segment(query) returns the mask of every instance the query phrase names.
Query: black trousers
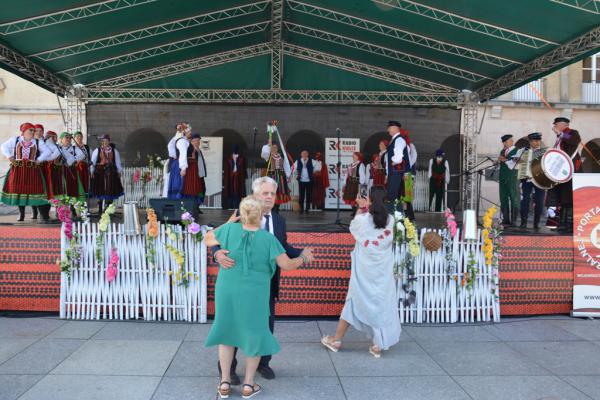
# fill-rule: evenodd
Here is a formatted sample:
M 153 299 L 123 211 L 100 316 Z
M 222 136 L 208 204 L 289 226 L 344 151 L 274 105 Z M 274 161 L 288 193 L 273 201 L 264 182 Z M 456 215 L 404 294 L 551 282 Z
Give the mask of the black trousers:
M 311 202 L 312 196 L 313 186 L 313 182 L 299 182 L 299 196 L 300 210 L 309 210 Z
M 531 181 L 527 181 L 523 180 L 521 183 L 522 194 L 522 198 L 520 206 L 521 217 L 523 221 L 527 221 L 528 217 L 530 204 L 531 200 L 531 195 L 533 191 L 534 209 L 534 216 L 541 216 L 543 212 L 546 191 L 539 188 L 534 185 Z
M 269 328 L 272 333 L 274 332 L 275 314 L 275 298 L 271 296 L 269 304 L 270 309 L 269 324 Z M 231 373 L 235 373 L 237 366 L 237 354 L 238 348 L 236 347 L 234 351 L 234 355 L 231 366 Z M 272 357 L 271 355 L 267 355 L 260 358 L 259 366 L 268 366 L 270 361 Z M 219 372 L 221 372 L 220 364 L 218 363 Z

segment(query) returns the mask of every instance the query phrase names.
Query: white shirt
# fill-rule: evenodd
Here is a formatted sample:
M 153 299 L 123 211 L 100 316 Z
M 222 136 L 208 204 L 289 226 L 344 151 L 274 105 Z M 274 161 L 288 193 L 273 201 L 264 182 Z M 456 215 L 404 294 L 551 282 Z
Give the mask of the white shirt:
M 60 146 L 59 148 L 60 154 L 63 158 L 67 165 L 70 166 L 74 164 L 75 162 L 83 160 L 85 158 L 85 154 L 76 146 L 70 146 L 66 147 Z
M 269 215 L 269 229 L 268 229 L 271 234 L 274 234 L 273 220 L 272 213 L 268 213 L 263 216 L 261 220 L 261 229 L 264 229 L 266 222 L 266 215 Z
M 240 156 L 237 154 L 232 154 L 233 164 L 233 172 L 237 172 L 237 158 Z
M 3 155 L 8 158 L 14 157 L 14 154 L 17 141 L 19 142 L 23 142 L 25 141 L 23 137 L 19 136 L 16 141 L 14 136 L 13 137 L 4 142 L 0 147 L 0 149 Z M 39 152 L 38 161 L 44 161 L 48 154 L 48 149 L 42 144 L 44 140 L 38 140 L 39 148 L 36 150 Z M 35 143 L 35 139 L 31 140 Z
M 404 149 L 406 146 L 406 142 L 403 137 L 399 137 L 396 141 L 394 147 L 394 154 L 392 158 L 391 157 L 392 163 L 393 165 L 397 165 L 401 163 L 403 159 L 403 153 Z M 401 135 L 399 131 L 392 138 L 392 142 L 396 137 Z
M 188 139 L 183 138 L 185 139 L 179 140 L 176 143 L 176 147 L 178 151 L 179 149 L 179 166 L 180 170 L 186 170 L 188 166 L 187 158 L 187 154 L 188 148 L 191 144 Z
M 184 136 L 182 132 L 177 132 L 169 141 L 167 146 L 168 150 L 168 154 L 170 158 L 176 158 L 176 140 Z
M 52 140 L 53 139 L 47 138 L 49 139 L 46 139 L 45 145 L 48 151 L 46 156 L 43 161 L 53 161 L 57 159 L 60 155 L 60 152 L 59 145 Z
M 505 160 L 505 164 L 509 169 L 513 170 L 515 168 L 516 164 L 516 160 L 514 160 L 511 158 L 506 161 Z M 503 149 L 503 156 L 506 157 L 515 147 L 514 145 L 509 148 L 507 148 Z M 518 157 L 519 153 L 514 153 L 516 154 L 512 157 Z
M 93 173 L 99 157 L 99 150 L 97 147 L 92 153 L 90 170 Z M 113 148 L 115 164 L 118 172 L 121 173 L 123 169 L 121 163 L 120 157 L 120 153 L 114 148 Z
M 416 148 L 413 143 L 411 143 L 408 148 L 409 155 L 409 159 L 410 167 L 412 168 L 415 164 L 417 160 L 417 152 Z

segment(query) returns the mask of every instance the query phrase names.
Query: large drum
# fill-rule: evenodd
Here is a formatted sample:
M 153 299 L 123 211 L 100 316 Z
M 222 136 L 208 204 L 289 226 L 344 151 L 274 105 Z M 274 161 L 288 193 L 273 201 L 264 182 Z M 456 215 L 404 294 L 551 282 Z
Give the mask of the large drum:
M 573 162 L 567 153 L 559 149 L 552 148 L 547 150 L 540 156 L 533 159 L 531 163 L 531 171 L 532 183 L 539 188 L 546 190 L 550 189 L 559 184 L 571 181 L 574 170 Z

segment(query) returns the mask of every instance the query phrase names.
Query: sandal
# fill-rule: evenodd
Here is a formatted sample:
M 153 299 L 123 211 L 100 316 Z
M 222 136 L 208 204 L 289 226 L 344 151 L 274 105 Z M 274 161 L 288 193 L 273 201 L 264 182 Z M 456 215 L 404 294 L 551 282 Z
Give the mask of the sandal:
M 380 358 L 381 356 L 381 350 L 377 345 L 373 345 L 369 347 L 369 353 L 372 354 L 374 358 Z
M 218 394 L 221 399 L 228 399 L 230 394 L 231 394 L 231 386 L 230 382 L 226 381 L 221 381 L 217 389 Z M 221 387 L 224 385 L 228 385 L 227 386 L 226 388 Z
M 326 335 L 322 337 L 321 342 L 322 344 L 330 350 L 334 352 L 338 352 L 340 350 L 342 343 L 343 342 L 334 340 L 334 337 Z
M 258 394 L 262 391 L 262 387 L 259 385 L 255 383 L 254 385 L 246 384 L 243 385 L 242 392 L 242 396 L 244 399 L 248 399 Z M 251 388 L 248 391 L 247 388 Z

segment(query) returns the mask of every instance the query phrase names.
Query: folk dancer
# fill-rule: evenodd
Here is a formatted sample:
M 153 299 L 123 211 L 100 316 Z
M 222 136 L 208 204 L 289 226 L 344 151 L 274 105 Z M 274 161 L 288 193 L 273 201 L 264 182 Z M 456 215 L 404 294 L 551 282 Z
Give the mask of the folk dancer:
M 288 202 L 291 200 L 290 191 L 288 184 L 288 180 L 291 175 L 291 171 L 290 167 L 280 152 L 278 144 L 274 142 L 270 136 L 268 142 L 268 143 L 263 146 L 261 152 L 261 156 L 267 163 L 266 175 L 272 178 L 277 184 L 277 191 L 274 210 L 278 211 L 280 205 Z
M 34 126 L 30 123 L 25 123 L 20 126 L 21 135 L 9 139 L 0 146 L 1 153 L 10 161 L 10 168 L 4 181 L 0 195 L 0 203 L 12 206 L 19 206 L 19 221 L 24 221 L 25 206 L 43 206 L 48 204 L 45 179 L 40 164 L 48 154 L 45 146 L 40 145 L 40 139 L 34 139 Z M 42 211 L 43 222 L 49 219 Z
M 223 194 L 222 198 L 226 199 L 226 208 L 233 209 L 237 209 L 238 208 L 242 198 L 246 197 L 246 182 L 247 170 L 246 159 L 240 152 L 238 144 L 234 144 L 232 147 L 232 153 L 225 160 L 223 182 Z
M 354 152 L 352 156 L 353 162 L 347 167 L 347 173 L 346 182 L 343 189 L 343 199 L 344 203 L 351 205 L 353 210 L 352 215 L 356 213 L 357 198 L 366 198 L 367 194 L 367 176 L 366 167 L 363 162 L 363 155 L 359 152 Z
M 499 181 L 499 190 L 502 216 L 503 216 L 502 224 L 506 226 L 514 225 L 519 214 L 519 198 L 517 182 L 517 171 L 515 168 L 518 157 L 518 150 L 514 145 L 513 135 L 508 134 L 502 136 L 501 140 L 503 144 L 503 148 L 500 152 L 498 160 L 500 164 Z
M 116 199 L 124 195 L 124 190 L 121 181 L 122 166 L 120 154 L 115 145 L 112 143 L 109 135 L 105 134 L 100 137 L 101 142 L 101 146 L 93 151 L 91 158 L 91 165 L 90 169 L 91 177 L 89 198 L 98 198 L 98 214 L 102 215 L 103 209 L 103 203 L 107 207 Z
M 59 145 L 60 158 L 62 165 L 62 174 L 65 187 L 65 192 L 67 196 L 81 200 L 85 200 L 85 193 L 77 171 L 76 164 L 86 157 L 79 147 L 72 145 L 72 135 L 67 132 L 62 132 L 59 137 L 60 139 L 60 147 Z
M 39 124 L 34 124 L 34 139 L 38 140 L 39 146 L 41 147 L 45 147 L 44 129 L 43 125 Z M 37 220 L 40 207 L 45 207 L 43 206 L 32 206 L 32 219 Z M 45 165 L 45 161 L 40 161 L 40 167 L 44 172 Z M 49 182 L 46 182 L 47 187 Z
M 178 174 L 175 174 L 173 168 L 171 171 L 168 198 L 175 199 L 189 198 L 195 200 L 197 206 L 203 204 L 206 190 L 205 182 L 206 172 L 206 166 L 204 158 L 200 148 L 200 135 L 192 133 L 188 131 L 185 136 L 176 141 L 176 153 L 177 159 L 172 162 L 177 166 Z
M 89 145 L 84 143 L 83 139 L 83 135 L 81 131 L 76 131 L 73 135 L 74 142 L 76 147 L 84 154 L 84 158 L 76 163 L 76 167 L 77 173 L 85 194 L 86 196 L 89 192 L 90 180 L 90 176 L 89 169 L 90 171 L 91 153 L 92 155 Z
M 402 197 L 402 201 L 404 205 L 406 216 L 412 221 L 416 220 L 415 219 L 414 211 L 412 203 L 414 196 L 414 184 L 416 173 L 416 165 L 418 154 L 415 145 L 411 142 L 408 131 L 404 129 L 400 129 L 401 136 L 403 137 L 407 145 L 409 161 L 409 170 L 405 173 L 403 178 L 404 184 L 404 194 Z
M 532 192 L 533 193 L 534 207 L 534 218 L 533 227 L 535 231 L 539 231 L 539 224 L 543 211 L 546 191 L 532 184 L 531 173 L 526 171 L 525 178 L 521 179 L 521 191 L 522 195 L 520 213 L 521 211 L 521 221 L 520 228 L 527 228 L 527 223 Z M 530 172 L 531 162 L 535 159 L 535 155 L 539 154 L 542 150 L 541 145 L 542 134 L 537 132 L 528 134 L 529 146 L 526 148 L 522 149 L 523 152 L 528 151 L 530 156 L 524 158 L 521 153 L 520 158 L 521 162 L 527 163 L 526 168 Z
M 315 161 L 319 166 L 319 168 L 313 172 L 314 182 L 312 197 L 312 201 L 311 199 L 313 209 L 318 209 L 323 210 L 325 206 L 326 191 L 330 184 L 329 181 L 329 172 L 327 166 L 324 162 L 323 157 L 321 152 L 315 152 Z
M 396 201 L 401 200 L 405 193 L 404 177 L 405 173 L 409 171 L 410 167 L 410 162 L 407 143 L 401 134 L 401 124 L 397 121 L 389 121 L 387 131 L 391 138 L 387 148 L 386 157 L 387 155 L 387 199 L 390 209 L 394 209 Z M 404 206 L 402 209 L 398 208 L 397 211 L 404 211 Z
M 387 147 L 389 144 L 389 140 L 381 140 L 378 145 L 379 147 L 379 152 L 373 155 L 372 160 L 369 171 L 370 182 L 369 183 L 371 187 L 377 186 L 381 187 L 385 187 L 387 178 Z
M 319 163 L 315 160 L 309 157 L 309 152 L 305 150 L 301 152 L 301 157 L 296 161 L 295 168 L 297 172 L 297 177 L 299 184 L 299 193 L 300 213 L 308 212 L 310 208 L 313 190 L 314 189 L 315 179 L 314 172 L 320 172 L 321 168 L 321 163 Z
M 191 125 L 185 122 L 181 122 L 176 125 L 176 131 L 173 137 L 169 141 L 167 147 L 169 160 L 163 165 L 163 190 L 162 197 L 167 198 L 168 196 L 169 185 L 169 181 L 171 173 L 171 169 L 174 168 L 173 161 L 177 159 L 177 153 L 176 144 L 177 140 L 185 136 L 188 131 L 191 135 Z M 177 173 L 179 173 L 178 167 L 173 170 Z
M 579 131 L 569 128 L 570 120 L 564 117 L 556 117 L 553 123 L 553 130 L 556 135 L 556 140 L 554 147 L 563 151 L 572 159 L 574 167 L 574 173 L 581 172 L 582 164 L 581 156 L 578 151 L 579 146 L 581 142 Z M 567 182 L 557 185 L 549 191 L 549 196 L 555 199 L 556 204 L 550 204 L 560 206 L 558 233 L 572 233 L 573 217 L 573 191 L 572 180 Z
M 445 152 L 441 149 L 436 150 L 435 157 L 430 159 L 428 172 L 429 184 L 429 210 L 431 210 L 434 197 L 435 197 L 435 205 L 434 212 L 442 212 L 442 203 L 445 198 L 446 185 L 448 185 L 450 181 L 450 173 L 448 161 L 445 158 Z

